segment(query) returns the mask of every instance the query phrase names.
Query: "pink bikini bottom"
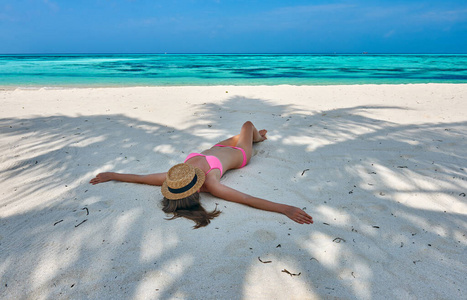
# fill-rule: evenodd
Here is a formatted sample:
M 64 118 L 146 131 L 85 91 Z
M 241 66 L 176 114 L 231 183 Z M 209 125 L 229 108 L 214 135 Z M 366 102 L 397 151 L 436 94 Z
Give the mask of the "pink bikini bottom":
M 243 160 L 242 165 L 238 168 L 243 168 L 247 163 L 247 157 L 245 152 L 244 149 L 240 148 L 241 147 L 229 146 L 219 144 L 215 144 L 217 145 L 214 145 L 214 147 L 228 147 L 234 149 L 240 150 L 242 152 L 243 156 Z

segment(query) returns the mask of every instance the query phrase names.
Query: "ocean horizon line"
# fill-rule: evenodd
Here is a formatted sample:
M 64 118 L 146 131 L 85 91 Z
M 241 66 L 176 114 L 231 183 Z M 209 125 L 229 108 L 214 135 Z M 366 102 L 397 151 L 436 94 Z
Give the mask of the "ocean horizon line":
M 33 55 L 31 56 L 39 55 L 44 56 L 51 55 L 49 56 L 58 55 L 467 55 L 467 53 L 431 53 L 399 52 L 395 53 L 387 52 L 368 52 L 365 51 L 361 52 L 315 52 L 317 53 L 309 52 L 263 52 L 252 53 L 246 52 L 240 52 L 210 53 L 199 52 L 201 53 L 193 52 L 121 52 L 123 53 L 115 52 L 60 52 L 52 53 L 54 52 L 34 53 L 0 53 L 0 56 L 18 56 Z

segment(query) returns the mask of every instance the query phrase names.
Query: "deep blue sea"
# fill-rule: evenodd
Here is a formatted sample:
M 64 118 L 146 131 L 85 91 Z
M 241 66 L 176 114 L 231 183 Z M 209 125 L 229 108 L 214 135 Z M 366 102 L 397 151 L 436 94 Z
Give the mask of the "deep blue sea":
M 356 54 L 352 55 L 284 54 L 170 54 L 69 54 L 65 55 L 0 55 L 0 87 L 33 87 L 118 86 L 231 85 L 277 85 L 281 84 L 298 85 L 372 84 L 446 83 L 467 83 L 467 55 L 434 55 L 430 54 L 390 55 Z

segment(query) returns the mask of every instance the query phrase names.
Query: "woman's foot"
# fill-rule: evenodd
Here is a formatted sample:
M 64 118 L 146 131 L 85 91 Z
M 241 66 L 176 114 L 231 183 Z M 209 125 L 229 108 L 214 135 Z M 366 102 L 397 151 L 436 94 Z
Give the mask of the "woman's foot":
M 258 131 L 259 135 L 259 137 L 255 138 L 256 139 L 252 142 L 261 142 L 267 139 L 266 134 L 267 134 L 267 130 L 263 129 Z

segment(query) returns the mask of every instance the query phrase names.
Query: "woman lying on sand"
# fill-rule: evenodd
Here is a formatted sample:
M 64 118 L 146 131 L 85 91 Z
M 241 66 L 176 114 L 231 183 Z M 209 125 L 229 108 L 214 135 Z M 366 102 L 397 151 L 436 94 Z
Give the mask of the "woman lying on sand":
M 183 163 L 173 166 L 168 172 L 145 175 L 123 174 L 111 172 L 100 173 L 89 182 L 93 185 L 111 180 L 162 186 L 161 190 L 164 197 L 162 201 L 164 213 L 173 213 L 173 218 L 184 217 L 195 222 L 195 229 L 209 224 L 211 219 L 216 217 L 221 213 L 217 209 L 208 213 L 200 204 L 199 192 L 206 192 L 225 200 L 245 204 L 263 210 L 281 213 L 300 224 L 309 224 L 313 223 L 312 217 L 299 208 L 266 200 L 248 195 L 219 183 L 223 173 L 231 169 L 241 168 L 247 165 L 252 155 L 253 143 L 265 141 L 267 130 L 258 131 L 252 123 L 248 121 L 242 126 L 240 134 L 223 141 L 200 153 L 190 153 Z

